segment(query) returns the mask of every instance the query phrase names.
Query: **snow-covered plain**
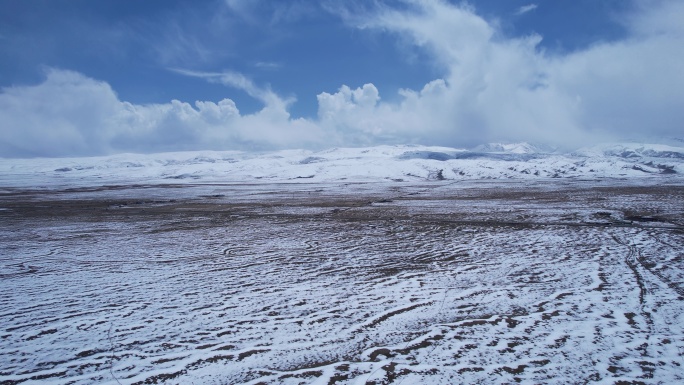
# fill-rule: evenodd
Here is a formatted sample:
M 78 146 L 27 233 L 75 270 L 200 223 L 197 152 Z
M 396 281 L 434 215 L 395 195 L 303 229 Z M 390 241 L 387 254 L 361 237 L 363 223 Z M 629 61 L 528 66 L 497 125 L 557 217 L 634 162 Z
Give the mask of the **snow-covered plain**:
M 407 146 L 333 150 L 315 153 L 294 151 L 255 155 L 244 153 L 191 153 L 113 156 L 108 158 L 1 160 L 0 194 L 0 384 L 276 384 L 617 383 L 681 383 L 684 379 L 684 196 L 681 147 L 613 145 L 562 155 L 519 150 L 525 146 L 488 147 L 486 152 Z

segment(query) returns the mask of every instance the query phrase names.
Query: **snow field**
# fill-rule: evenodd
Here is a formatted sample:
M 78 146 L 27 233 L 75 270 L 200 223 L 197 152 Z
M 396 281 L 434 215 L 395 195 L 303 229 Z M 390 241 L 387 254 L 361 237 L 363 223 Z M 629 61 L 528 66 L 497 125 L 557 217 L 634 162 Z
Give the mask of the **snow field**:
M 502 383 L 558 383 L 638 381 L 645 383 L 682 382 L 684 257 L 681 225 L 682 193 L 681 187 L 601 187 L 588 183 L 574 189 L 550 183 L 529 187 L 507 183 L 419 186 L 387 184 L 317 185 L 268 189 L 263 186 L 207 186 L 20 194 L 4 196 L 0 238 L 0 384 L 118 384 L 173 383 L 233 384 Z M 660 222 L 625 223 L 626 213 L 658 213 Z

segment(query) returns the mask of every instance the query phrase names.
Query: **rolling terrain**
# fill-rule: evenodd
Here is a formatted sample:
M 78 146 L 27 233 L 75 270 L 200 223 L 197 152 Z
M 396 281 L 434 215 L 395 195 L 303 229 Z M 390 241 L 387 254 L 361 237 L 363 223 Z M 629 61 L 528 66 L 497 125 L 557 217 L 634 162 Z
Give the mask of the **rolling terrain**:
M 519 146 L 463 150 L 404 146 L 252 155 L 244 153 L 191 153 L 113 156 L 108 158 L 3 160 L 0 193 L 0 384 L 282 384 L 607 383 L 655 384 L 684 382 L 684 187 L 681 180 L 681 150 L 673 147 L 615 145 L 558 155 Z

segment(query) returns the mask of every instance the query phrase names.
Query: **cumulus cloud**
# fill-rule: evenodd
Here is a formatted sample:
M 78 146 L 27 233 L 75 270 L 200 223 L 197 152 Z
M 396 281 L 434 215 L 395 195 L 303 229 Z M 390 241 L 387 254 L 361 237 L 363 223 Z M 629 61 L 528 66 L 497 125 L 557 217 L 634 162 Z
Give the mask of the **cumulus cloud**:
M 136 105 L 120 100 L 108 84 L 71 71 L 50 70 L 41 85 L 7 87 L 0 92 L 0 156 L 38 156 L 88 155 L 127 151 L 144 152 L 201 149 L 264 149 L 393 143 L 415 143 L 455 146 L 468 146 L 490 141 L 532 141 L 574 146 L 593 141 L 646 135 L 681 136 L 684 119 L 684 76 L 680 75 L 684 59 L 684 28 L 678 21 L 684 19 L 684 5 L 679 1 L 639 0 L 637 11 L 622 18 L 630 35 L 621 41 L 599 43 L 571 53 L 548 53 L 538 47 L 542 36 L 508 37 L 466 5 L 455 5 L 443 0 L 406 0 L 403 7 L 377 6 L 370 12 L 341 11 L 348 23 L 357 28 L 388 33 L 426 53 L 443 75 L 417 90 L 402 89 L 397 97 L 383 98 L 375 84 L 342 86 L 335 92 L 318 94 L 318 116 L 309 118 L 292 118 L 288 110 L 294 99 L 284 98 L 237 72 L 199 72 L 175 70 L 185 75 L 241 89 L 265 105 L 255 114 L 242 114 L 232 100 L 186 102 L 174 100 L 164 104 Z
M 360 28 L 378 29 L 399 35 L 421 49 L 426 50 L 443 69 L 444 77 L 431 82 L 420 91 L 402 90 L 402 102 L 393 105 L 380 103 L 361 112 L 349 108 L 341 109 L 335 116 L 329 109 L 325 110 L 327 120 L 338 120 L 346 127 L 353 126 L 354 115 L 362 121 L 356 126 L 366 133 L 371 132 L 379 137 L 402 138 L 419 142 L 457 146 L 470 145 L 492 140 L 524 140 L 545 141 L 554 140 L 558 132 L 577 137 L 581 136 L 581 131 L 570 115 L 575 101 L 571 96 L 556 92 L 550 83 L 549 60 L 536 49 L 541 37 L 533 36 L 515 39 L 502 39 L 497 37 L 497 30 L 469 8 L 433 0 L 413 3 L 412 12 L 383 8 L 380 13 L 362 20 L 353 20 Z M 347 93 L 343 88 L 338 95 L 338 100 Z
M 256 87 L 251 91 L 268 103 L 262 110 L 254 114 L 242 115 L 232 100 L 224 99 L 216 103 L 209 101 L 196 101 L 194 105 L 176 100 L 163 104 L 137 105 L 119 100 L 116 94 L 107 83 L 95 80 L 74 72 L 54 69 L 48 71 L 45 82 L 32 86 L 16 86 L 3 89 L 0 98 L 0 153 L 4 156 L 65 156 L 92 155 L 122 152 L 151 152 L 208 149 L 220 150 L 231 149 L 270 149 L 286 147 L 303 147 L 319 145 L 326 137 L 319 127 L 307 120 L 291 118 L 284 108 L 286 101 Z M 240 81 L 239 77 L 229 75 L 225 81 Z M 250 83 L 246 82 L 242 85 L 248 88 Z
M 676 106 L 684 99 L 684 78 L 678 69 L 684 62 L 684 48 L 681 23 L 671 21 L 684 19 L 684 7 L 677 1 L 650 1 L 650 7 L 625 19 L 632 33 L 628 38 L 618 42 L 597 44 L 586 49 L 568 54 L 548 54 L 538 47 L 542 36 L 508 38 L 467 6 L 457 6 L 441 0 L 406 1 L 409 11 L 383 7 L 370 16 L 348 16 L 348 22 L 362 29 L 374 29 L 397 35 L 430 54 L 443 70 L 444 76 L 431 84 L 433 92 L 403 90 L 404 101 L 394 105 L 380 103 L 361 114 L 357 125 L 364 133 L 371 127 L 377 136 L 391 135 L 433 144 L 461 145 L 493 140 L 521 140 L 551 142 L 573 146 L 591 141 L 644 134 L 659 135 L 680 135 L 684 111 Z M 336 116 L 327 110 L 326 120 L 340 120 L 345 127 L 351 125 L 348 109 L 341 109 Z

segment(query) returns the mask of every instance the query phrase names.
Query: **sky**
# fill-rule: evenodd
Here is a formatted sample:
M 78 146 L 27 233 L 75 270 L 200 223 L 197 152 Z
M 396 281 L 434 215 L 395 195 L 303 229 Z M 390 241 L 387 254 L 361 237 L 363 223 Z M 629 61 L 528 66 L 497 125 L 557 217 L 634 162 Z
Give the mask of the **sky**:
M 0 157 L 55 157 L 195 150 L 242 150 L 259 151 L 296 148 L 318 149 L 393 144 L 421 144 L 464 148 L 488 142 L 530 142 L 572 148 L 603 141 L 684 136 L 684 1 L 678 0 L 471 0 L 467 2 L 443 0 L 210 0 L 198 2 L 174 0 L 121 1 L 117 0 L 0 0 Z

